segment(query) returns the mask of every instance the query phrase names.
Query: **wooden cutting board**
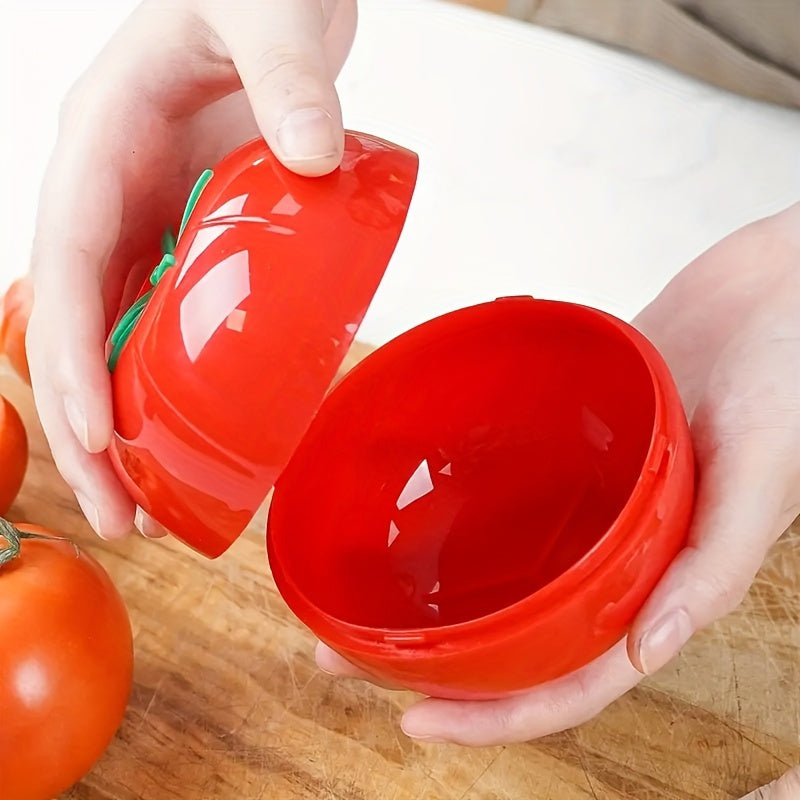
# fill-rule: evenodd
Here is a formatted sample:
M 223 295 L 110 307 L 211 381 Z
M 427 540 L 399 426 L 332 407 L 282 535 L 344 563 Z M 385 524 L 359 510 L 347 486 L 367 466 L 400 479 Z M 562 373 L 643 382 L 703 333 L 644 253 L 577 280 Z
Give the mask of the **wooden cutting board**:
M 293 617 L 274 588 L 265 557 L 264 511 L 229 553 L 212 563 L 171 540 L 147 541 L 138 536 L 113 545 L 92 536 L 53 465 L 35 416 L 29 390 L 6 370 L 0 373 L 0 389 L 22 412 L 31 437 L 31 458 L 26 484 L 10 518 L 35 522 L 69 533 L 105 565 L 128 603 L 135 634 L 136 656 L 135 681 L 130 706 L 120 732 L 95 770 L 62 800 L 586 800 L 729 800 L 771 780 L 800 759 L 800 530 L 797 526 L 778 543 L 740 611 L 695 638 L 680 658 L 583 727 L 528 744 L 471 750 L 448 745 L 422 745 L 405 738 L 398 728 L 400 713 L 414 698 L 354 682 L 337 682 L 315 669 L 312 637 Z

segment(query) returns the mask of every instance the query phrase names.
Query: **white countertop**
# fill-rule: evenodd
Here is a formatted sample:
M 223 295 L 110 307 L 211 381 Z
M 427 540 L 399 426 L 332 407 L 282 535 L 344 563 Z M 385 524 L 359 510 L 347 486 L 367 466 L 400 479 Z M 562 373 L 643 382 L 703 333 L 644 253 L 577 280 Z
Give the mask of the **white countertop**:
M 456 307 L 510 293 L 583 301 L 629 318 L 692 257 L 734 228 L 800 199 L 800 114 L 717 91 L 645 60 L 536 27 L 431 0 L 361 0 L 361 23 L 356 45 L 339 83 L 347 126 L 390 138 L 419 152 L 421 161 L 419 185 L 403 238 L 362 329 L 362 338 L 379 343 L 418 322 Z M 130 0 L 83 1 L 3 0 L 0 12 L 2 103 L 3 260 L 0 264 L 1 287 L 26 269 L 39 183 L 53 141 L 60 97 L 133 4 Z

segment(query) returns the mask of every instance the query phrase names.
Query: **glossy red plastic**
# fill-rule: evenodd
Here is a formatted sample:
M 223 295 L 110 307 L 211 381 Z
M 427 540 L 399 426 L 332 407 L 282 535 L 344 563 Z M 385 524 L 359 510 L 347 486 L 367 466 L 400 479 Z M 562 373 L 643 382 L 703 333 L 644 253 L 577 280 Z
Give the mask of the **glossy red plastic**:
M 175 264 L 164 272 L 118 359 L 112 379 L 116 436 L 109 451 L 118 475 L 137 504 L 186 543 L 211 558 L 220 555 L 245 528 L 293 453 L 325 395 L 355 335 L 400 236 L 416 180 L 418 161 L 414 153 L 365 134 L 347 133 L 342 167 L 322 178 L 304 178 L 285 170 L 261 140 L 249 143 L 224 158 L 203 190 L 174 252 Z
M 430 695 L 453 698 L 487 698 L 518 692 L 581 667 L 620 640 L 665 570 L 684 544 L 693 504 L 694 463 L 688 426 L 676 387 L 661 356 L 647 339 L 626 323 L 594 309 L 568 303 L 510 298 L 454 312 L 415 328 L 376 351 L 340 382 L 326 399 L 276 486 L 268 522 L 269 557 L 275 581 L 291 609 L 327 644 L 379 678 Z

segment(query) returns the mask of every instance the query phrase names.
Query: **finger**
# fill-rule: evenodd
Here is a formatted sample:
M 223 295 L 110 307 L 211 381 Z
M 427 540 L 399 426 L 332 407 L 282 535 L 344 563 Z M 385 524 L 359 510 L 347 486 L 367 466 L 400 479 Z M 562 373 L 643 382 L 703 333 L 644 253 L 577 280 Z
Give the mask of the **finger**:
M 354 665 L 323 643 L 319 642 L 316 647 L 315 656 L 317 665 L 323 672 L 339 678 L 353 678 L 363 680 L 386 689 L 397 690 L 401 687 L 380 680 L 366 671 Z
M 139 532 L 146 538 L 162 538 L 168 535 L 170 532 L 154 519 L 147 514 L 144 510 L 137 506 L 135 511 L 134 520 L 134 525 Z
M 132 528 L 133 512 L 133 503 L 119 482 L 106 454 L 89 454 L 77 441 L 62 410 L 61 398 L 50 385 L 45 384 L 37 401 L 41 416 L 48 421 L 45 430 L 57 468 L 74 492 L 80 506 L 89 523 L 98 535 L 105 539 L 118 539 L 128 534 Z
M 192 76 L 177 67 L 192 59 L 174 59 L 162 38 L 185 30 L 185 15 L 166 14 L 164 27 L 142 24 L 142 10 L 137 11 L 72 91 L 62 110 L 58 140 L 42 186 L 32 259 L 35 299 L 28 335 L 32 382 L 42 424 L 60 471 L 76 493 L 93 526 L 104 536 L 114 536 L 130 529 L 134 511 L 106 459 L 86 458 L 107 448 L 113 429 L 110 381 L 104 354 L 107 320 L 103 299 L 105 272 L 112 253 L 119 245 L 123 216 L 123 197 L 141 192 L 148 166 L 145 145 L 159 138 L 166 116 L 164 102 L 186 97 L 174 87 Z M 169 70 L 168 58 L 176 61 L 176 68 Z
M 633 664 L 645 674 L 652 674 L 671 660 L 694 633 L 738 607 L 753 581 L 768 550 L 790 522 L 785 509 L 786 489 L 780 477 L 788 474 L 791 454 L 786 433 L 782 428 L 756 427 L 740 436 L 723 439 L 713 430 L 717 426 L 711 414 L 701 406 L 695 426 L 699 462 L 702 466 L 702 475 L 687 547 L 672 564 L 634 623 L 628 638 L 629 655 Z
M 33 390 L 38 402 L 47 386 L 54 386 L 61 403 L 44 405 L 39 408 L 45 432 L 50 427 L 52 415 L 65 416 L 76 439 L 87 452 L 98 453 L 107 448 L 113 428 L 109 374 L 104 356 L 106 322 L 101 291 L 102 267 L 113 244 L 104 237 L 116 235 L 112 224 L 108 233 L 89 228 L 83 235 L 67 235 L 59 222 L 51 221 L 49 208 L 51 200 L 45 199 L 34 246 L 32 268 L 34 279 L 35 299 L 27 336 Z M 46 188 L 47 193 L 59 190 L 57 181 Z M 87 198 L 86 209 L 92 208 L 91 199 Z
M 335 169 L 341 160 L 344 144 L 344 134 L 338 97 L 334 87 L 334 74 L 325 49 L 324 38 L 326 23 L 323 6 L 318 0 L 294 0 L 290 3 L 206 4 L 206 19 L 217 34 L 237 69 L 262 134 L 281 161 L 295 171 L 307 175 L 323 175 Z
M 790 770 L 775 782 L 760 788 L 744 796 L 741 800 L 798 800 L 800 797 L 800 766 Z
M 59 470 L 73 490 L 91 525 L 102 537 L 113 538 L 126 534 L 131 528 L 132 507 L 106 456 L 98 456 L 109 444 L 113 428 L 110 382 L 104 355 L 105 317 L 101 289 L 103 267 L 118 237 L 121 215 L 121 199 L 117 181 L 100 154 L 93 178 L 86 164 L 90 157 L 78 129 L 77 144 L 57 146 L 42 189 L 32 260 L 34 303 L 27 334 L 27 346 L 30 359 L 32 385 L 40 419 Z M 86 219 L 98 220 L 100 224 L 87 226 Z M 78 193 L 73 184 L 76 179 L 81 187 Z
M 126 534 L 131 528 L 132 507 L 106 456 L 98 456 L 109 444 L 113 427 L 110 381 L 104 356 L 105 316 L 101 292 L 102 270 L 118 234 L 121 205 L 113 176 L 101 173 L 100 181 L 87 180 L 76 203 L 62 202 L 75 194 L 70 185 L 70 174 L 83 161 L 79 146 L 71 159 L 53 160 L 43 187 L 32 262 L 35 298 L 27 335 L 32 384 L 39 416 L 59 470 L 76 494 L 80 505 L 97 534 L 110 539 Z M 82 212 L 106 223 L 89 227 L 77 216 Z
M 110 58 L 111 46 L 71 91 L 62 111 L 57 142 L 42 184 L 32 255 L 31 271 L 34 284 L 34 304 L 28 338 L 34 393 L 43 398 L 47 384 L 54 384 L 61 404 L 50 393 L 40 408 L 43 427 L 54 447 L 59 447 L 63 437 L 51 431 L 64 415 L 83 449 L 95 454 L 108 447 L 113 427 L 109 376 L 105 361 L 106 313 L 103 303 L 104 274 L 108 261 L 118 244 L 122 225 L 127 160 L 138 145 L 135 120 L 146 126 L 154 114 L 147 106 L 150 93 L 141 90 L 143 82 L 155 80 L 151 72 L 137 72 L 126 58 Z M 132 20 L 112 40 L 121 51 L 130 50 L 145 58 L 152 53 L 135 36 L 136 23 Z M 77 471 L 65 464 L 67 473 Z
M 568 729 L 591 719 L 609 704 L 630 690 L 643 678 L 631 665 L 626 654 L 624 641 L 602 656 L 574 673 L 534 689 L 526 694 L 492 701 L 459 701 L 427 699 L 409 709 L 402 719 L 402 729 L 409 737 L 431 742 L 452 742 L 470 746 L 484 746 L 526 741 Z

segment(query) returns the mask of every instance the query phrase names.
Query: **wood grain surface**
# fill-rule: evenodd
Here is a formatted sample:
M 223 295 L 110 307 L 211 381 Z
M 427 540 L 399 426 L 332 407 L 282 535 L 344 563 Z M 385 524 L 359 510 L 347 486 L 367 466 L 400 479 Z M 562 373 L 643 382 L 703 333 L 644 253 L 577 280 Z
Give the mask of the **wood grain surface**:
M 454 0 L 452 1 L 462 5 L 472 6 L 479 9 L 496 13 L 506 13 L 508 5 L 508 0 Z
M 336 681 L 317 671 L 313 661 L 314 638 L 295 620 L 276 591 L 265 558 L 263 511 L 240 541 L 220 560 L 208 561 L 171 540 L 147 541 L 137 535 L 117 544 L 106 543 L 92 536 L 52 463 L 35 416 L 29 390 L 2 367 L 0 389 L 23 413 L 31 438 L 31 459 L 25 488 L 9 517 L 40 523 L 69 533 L 105 565 L 128 603 L 135 634 L 136 658 L 135 681 L 129 709 L 119 734 L 95 770 L 62 800 L 586 800 L 725 800 L 737 798 L 800 762 L 800 528 L 789 532 L 774 549 L 741 610 L 695 638 L 676 661 L 581 728 L 525 745 L 471 750 L 448 745 L 422 745 L 405 738 L 397 727 L 401 712 L 414 698 L 354 682 Z

